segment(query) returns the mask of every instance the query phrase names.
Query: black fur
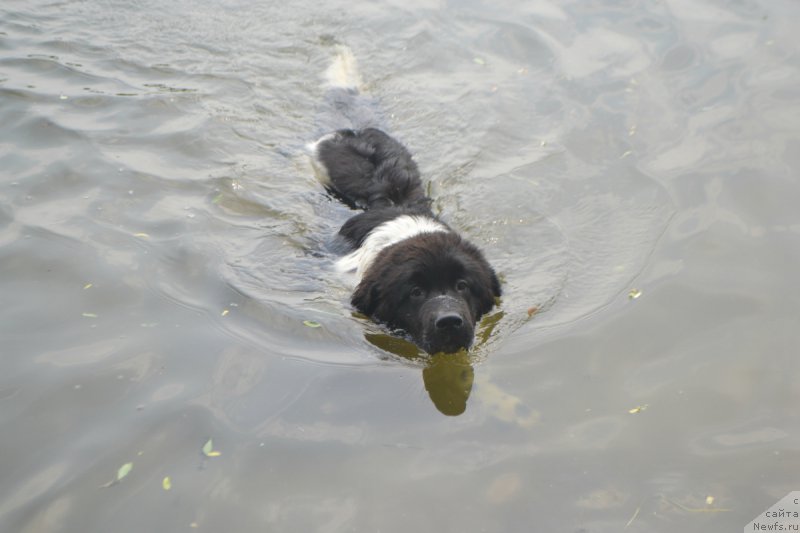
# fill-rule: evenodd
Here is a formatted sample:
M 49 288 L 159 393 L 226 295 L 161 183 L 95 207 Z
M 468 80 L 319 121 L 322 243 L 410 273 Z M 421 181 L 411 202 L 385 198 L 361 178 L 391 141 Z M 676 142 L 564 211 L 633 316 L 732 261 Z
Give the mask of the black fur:
M 402 144 L 380 130 L 373 128 L 368 128 L 360 131 L 339 130 L 332 139 L 322 143 L 317 147 L 317 156 L 327 169 L 333 190 L 338 196 L 350 206 L 367 210 L 383 207 L 402 206 L 425 209 L 429 212 L 430 200 L 424 193 L 418 169 L 409 152 Z
M 384 248 L 364 274 L 351 299 L 354 308 L 376 320 L 407 333 L 416 344 L 431 353 L 456 351 L 473 343 L 475 323 L 490 310 L 501 291 L 497 277 L 479 249 L 452 231 L 423 233 Z M 404 215 L 422 216 L 437 220 L 430 208 L 431 200 L 424 192 L 418 169 L 409 152 L 402 144 L 380 130 L 370 128 L 362 130 L 340 130 L 317 145 L 316 156 L 328 171 L 330 190 L 350 206 L 366 210 L 347 221 L 338 234 L 353 249 L 361 247 L 371 231 L 383 223 Z
M 430 209 L 427 205 L 423 207 L 410 207 L 401 205 L 381 208 L 375 208 L 354 216 L 347 221 L 339 231 L 339 235 L 348 241 L 352 248 L 360 247 L 371 231 L 382 223 L 387 222 L 403 215 L 420 215 L 435 218 Z
M 409 333 L 417 345 L 430 352 L 453 352 L 470 346 L 473 340 L 475 323 L 494 306 L 495 298 L 500 295 L 500 287 L 496 276 L 478 249 L 454 232 L 424 234 L 402 241 L 383 250 L 361 280 L 352 297 L 352 304 L 362 312 L 376 320 Z M 437 327 L 437 323 L 448 316 L 459 317 L 461 323 L 456 327 Z

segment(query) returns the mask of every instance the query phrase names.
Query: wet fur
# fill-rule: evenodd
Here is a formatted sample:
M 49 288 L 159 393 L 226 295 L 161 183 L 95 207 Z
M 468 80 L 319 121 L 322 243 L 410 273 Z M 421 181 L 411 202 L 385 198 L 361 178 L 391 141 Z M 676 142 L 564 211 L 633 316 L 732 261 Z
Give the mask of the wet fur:
M 415 343 L 430 353 L 455 351 L 471 346 L 475 325 L 482 315 L 490 311 L 501 292 L 497 277 L 479 249 L 461 237 L 431 212 L 431 200 L 424 192 L 418 168 L 410 153 L 401 143 L 378 129 L 368 128 L 363 130 L 341 130 L 325 136 L 312 146 L 312 153 L 327 188 L 345 203 L 364 212 L 349 219 L 340 230 L 339 237 L 352 250 L 371 245 L 370 234 L 392 228 L 391 221 L 417 223 L 419 232 L 378 249 L 362 272 L 351 301 L 355 308 L 377 321 L 408 334 Z M 350 268 L 352 263 L 343 260 Z

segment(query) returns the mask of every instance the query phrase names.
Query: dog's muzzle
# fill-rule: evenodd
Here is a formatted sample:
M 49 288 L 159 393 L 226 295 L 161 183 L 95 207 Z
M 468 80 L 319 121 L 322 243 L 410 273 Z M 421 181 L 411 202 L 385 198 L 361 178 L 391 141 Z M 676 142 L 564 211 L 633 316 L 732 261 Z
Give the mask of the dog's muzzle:
M 474 332 L 474 326 L 470 310 L 465 301 L 446 295 L 442 295 L 434 298 L 425 303 L 422 309 L 423 323 L 423 347 L 430 353 L 444 352 L 449 353 L 455 352 L 462 348 L 468 348 L 472 343 Z

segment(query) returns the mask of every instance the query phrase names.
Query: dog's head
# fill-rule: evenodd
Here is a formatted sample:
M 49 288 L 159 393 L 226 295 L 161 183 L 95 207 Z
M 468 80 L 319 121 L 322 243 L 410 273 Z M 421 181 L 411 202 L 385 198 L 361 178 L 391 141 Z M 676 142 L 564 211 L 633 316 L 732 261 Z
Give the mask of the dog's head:
M 352 303 L 358 310 L 389 327 L 403 330 L 422 348 L 430 353 L 444 352 L 448 353 L 469 347 L 473 341 L 475 325 L 482 315 L 490 311 L 501 291 L 497 277 L 481 252 L 473 245 L 451 232 L 438 232 L 421 234 L 388 247 L 381 251 L 365 273 L 352 298 Z

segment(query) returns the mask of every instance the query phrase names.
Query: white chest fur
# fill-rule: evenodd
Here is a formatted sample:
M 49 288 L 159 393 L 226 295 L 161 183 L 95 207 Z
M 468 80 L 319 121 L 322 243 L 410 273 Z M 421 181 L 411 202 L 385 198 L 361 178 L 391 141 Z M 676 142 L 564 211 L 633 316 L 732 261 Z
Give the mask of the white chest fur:
M 382 249 L 401 241 L 425 233 L 446 232 L 450 231 L 445 225 L 429 217 L 423 216 L 403 215 L 392 220 L 383 223 L 372 230 L 359 248 L 338 260 L 336 264 L 339 270 L 345 272 L 355 271 L 358 283 Z

